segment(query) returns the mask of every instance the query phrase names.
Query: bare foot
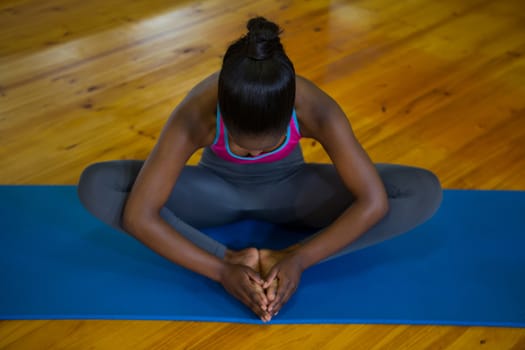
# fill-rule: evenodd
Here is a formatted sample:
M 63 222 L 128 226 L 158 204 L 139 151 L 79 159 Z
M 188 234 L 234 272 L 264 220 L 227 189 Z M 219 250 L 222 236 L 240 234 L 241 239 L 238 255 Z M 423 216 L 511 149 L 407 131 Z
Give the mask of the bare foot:
M 260 272 L 263 278 L 266 278 L 269 274 L 274 265 L 280 261 L 287 253 L 284 251 L 277 251 L 265 249 L 259 251 L 260 261 L 259 259 L 260 267 Z M 278 286 L 278 280 L 274 279 L 266 291 L 266 294 L 270 302 L 275 299 L 276 293 Z
M 274 265 L 283 259 L 287 255 L 299 247 L 299 244 L 297 244 L 283 250 L 276 251 L 276 250 L 263 249 L 259 250 L 260 273 L 265 279 L 269 274 Z M 278 286 L 278 281 L 276 278 L 267 289 L 266 294 L 270 302 L 275 299 Z
M 237 264 L 247 266 L 251 268 L 256 272 L 260 273 L 259 260 L 259 251 L 255 248 L 249 248 L 238 251 L 227 250 L 225 255 L 224 260 L 232 264 Z
M 246 266 L 261 274 L 260 267 L 260 262 L 259 251 L 255 248 L 249 248 L 238 251 L 227 250 L 224 259 L 227 263 L 242 265 Z M 261 285 L 253 282 L 253 288 L 256 293 L 261 293 L 263 297 L 266 295 Z M 267 312 L 261 319 L 266 322 L 270 321 L 271 317 Z M 263 310 L 266 310 L 267 305 L 263 305 L 265 306 L 261 306 Z

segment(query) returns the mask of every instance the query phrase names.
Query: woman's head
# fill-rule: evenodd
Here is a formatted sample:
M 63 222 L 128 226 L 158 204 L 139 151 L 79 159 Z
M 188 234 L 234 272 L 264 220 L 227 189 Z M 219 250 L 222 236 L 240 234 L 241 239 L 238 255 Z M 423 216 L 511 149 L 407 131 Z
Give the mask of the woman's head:
M 250 19 L 247 25 L 248 33 L 232 44 L 225 53 L 219 79 L 219 104 L 224 122 L 232 136 L 237 139 L 252 137 L 271 139 L 279 139 L 284 135 L 291 118 L 295 97 L 295 73 L 293 65 L 287 56 L 279 39 L 280 29 L 276 24 L 260 17 Z

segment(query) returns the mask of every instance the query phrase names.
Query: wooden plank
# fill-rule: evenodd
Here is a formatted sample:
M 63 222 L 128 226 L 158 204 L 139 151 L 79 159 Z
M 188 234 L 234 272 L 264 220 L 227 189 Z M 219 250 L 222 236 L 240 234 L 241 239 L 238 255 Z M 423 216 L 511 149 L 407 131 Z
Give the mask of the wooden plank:
M 245 21 L 256 13 L 273 19 L 285 29 L 282 39 L 298 73 L 309 78 L 334 97 L 345 110 L 357 136 L 374 161 L 404 163 L 426 167 L 436 172 L 446 188 L 525 189 L 525 17 L 521 0 L 490 1 L 486 0 L 446 1 L 411 0 L 394 2 L 383 0 L 291 2 L 286 0 L 236 1 L 152 1 L 6 0 L 0 4 L 0 184 L 56 183 L 73 184 L 87 164 L 108 159 L 144 159 L 151 150 L 168 115 L 197 81 L 219 69 L 226 45 L 244 33 Z M 0 349 L 94 348 L 99 349 L 129 348 L 146 349 L 168 348 L 215 349 L 229 348 L 426 349 L 523 349 L 525 330 L 504 328 L 373 325 L 307 325 L 265 326 L 211 323 L 136 321 L 42 321 L 0 321 Z M 317 142 L 301 140 L 306 160 L 328 162 L 328 157 Z M 188 163 L 195 164 L 200 156 L 198 152 Z

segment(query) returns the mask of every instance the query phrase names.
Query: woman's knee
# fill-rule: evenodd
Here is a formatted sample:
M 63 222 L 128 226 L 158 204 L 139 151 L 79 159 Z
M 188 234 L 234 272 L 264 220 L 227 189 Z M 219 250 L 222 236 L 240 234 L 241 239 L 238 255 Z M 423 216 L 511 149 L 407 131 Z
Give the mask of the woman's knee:
M 81 174 L 79 180 L 77 187 L 78 196 L 83 205 L 90 208 L 92 204 L 92 200 L 97 194 L 102 186 L 104 179 L 104 174 L 106 166 L 106 163 L 94 163 L 85 168 Z
M 130 185 L 132 186 L 143 164 L 143 161 L 133 160 L 118 160 L 114 161 L 100 162 L 89 165 L 81 174 L 79 181 L 79 187 L 105 186 L 106 188 L 111 187 L 120 190 L 125 190 L 129 189 Z
M 377 167 L 379 174 L 390 196 L 402 196 L 406 194 L 410 194 L 416 192 L 431 192 L 437 195 L 441 192 L 441 185 L 439 180 L 435 174 L 428 170 L 423 168 L 392 164 L 378 164 Z
M 441 204 L 442 200 L 443 193 L 441 183 L 438 177 L 432 172 L 428 170 L 424 169 L 418 169 L 418 177 L 419 181 L 415 182 L 420 186 L 417 189 L 418 194 L 422 197 L 421 201 L 423 207 L 428 209 L 429 213 L 427 214 L 430 216 L 434 214 L 437 210 Z
M 421 224 L 431 218 L 439 208 L 442 200 L 442 190 L 440 182 L 437 176 L 430 171 L 425 169 L 416 168 L 412 171 L 414 172 L 411 185 L 412 199 L 412 215 L 417 225 Z
M 442 199 L 442 189 L 441 184 L 437 176 L 432 172 L 426 169 L 408 166 L 387 164 L 379 164 L 378 170 L 383 181 L 388 196 L 390 200 L 401 200 L 408 205 L 411 203 L 412 211 L 420 213 L 425 217 L 430 217 L 438 208 Z
M 413 167 L 409 168 L 412 176 L 407 176 L 408 183 L 407 186 L 410 195 L 414 197 L 414 202 L 416 206 L 415 210 L 420 212 L 420 216 L 425 220 L 431 217 L 436 212 L 440 205 L 442 200 L 442 188 L 438 177 L 432 172 L 426 169 Z
M 116 201 L 121 201 L 124 194 L 127 196 L 143 163 L 142 161 L 110 161 L 96 163 L 89 165 L 81 174 L 77 188 L 78 197 L 83 205 L 91 212 L 97 216 L 98 209 L 102 206 L 106 206 Z

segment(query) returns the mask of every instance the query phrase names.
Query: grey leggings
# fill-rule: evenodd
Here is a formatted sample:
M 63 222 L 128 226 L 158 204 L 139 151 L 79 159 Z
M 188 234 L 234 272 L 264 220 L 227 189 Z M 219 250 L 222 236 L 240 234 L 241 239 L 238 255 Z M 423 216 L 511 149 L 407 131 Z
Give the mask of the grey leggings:
M 236 164 L 220 159 L 209 149 L 204 150 L 200 163 L 196 166 L 186 166 L 181 173 L 167 201 L 161 211 L 161 217 L 178 232 L 206 251 L 219 257 L 224 258 L 226 247 L 203 233 L 198 229 L 226 224 L 243 219 L 261 220 L 277 224 L 312 229 L 322 229 L 335 220 L 353 201 L 352 195 L 344 185 L 332 164 L 305 163 L 299 145 L 287 158 L 272 163 Z M 440 183 L 434 174 L 424 169 L 390 164 L 377 164 L 376 167 L 387 191 L 390 210 L 383 219 L 351 244 L 325 261 L 380 242 L 406 232 L 430 218 L 440 205 L 442 194 Z M 107 224 L 122 231 L 122 213 L 127 198 L 144 161 L 120 160 L 92 164 L 82 173 L 78 187 L 78 194 L 83 205 L 95 216 Z

